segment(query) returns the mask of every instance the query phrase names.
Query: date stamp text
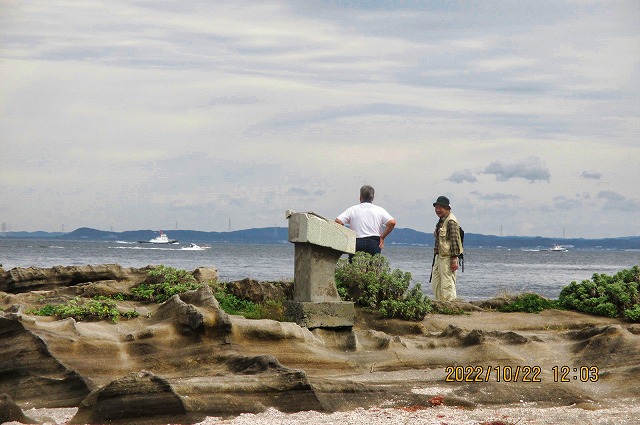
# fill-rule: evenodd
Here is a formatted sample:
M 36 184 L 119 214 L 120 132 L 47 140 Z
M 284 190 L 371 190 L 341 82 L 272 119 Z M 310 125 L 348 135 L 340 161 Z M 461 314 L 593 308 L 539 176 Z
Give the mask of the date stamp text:
M 445 382 L 543 382 L 541 375 L 543 371 L 540 366 L 478 366 L 449 366 L 445 367 Z M 564 366 L 553 366 L 551 369 L 553 382 L 597 382 L 599 379 L 599 370 L 598 366 L 582 366 L 578 367 Z

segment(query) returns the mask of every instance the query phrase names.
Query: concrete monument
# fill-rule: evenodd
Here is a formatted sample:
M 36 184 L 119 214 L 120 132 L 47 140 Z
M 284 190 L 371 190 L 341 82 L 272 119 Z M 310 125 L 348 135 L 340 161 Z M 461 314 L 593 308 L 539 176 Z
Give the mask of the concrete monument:
M 288 313 L 299 324 L 308 328 L 339 328 L 352 327 L 355 313 L 353 303 L 342 301 L 338 294 L 335 282 L 335 270 L 337 261 L 343 253 L 355 254 L 355 232 L 326 219 L 312 212 L 299 213 L 287 210 L 286 217 L 289 221 L 288 232 L 288 240 L 295 244 L 294 273 L 294 293 L 293 302 L 288 303 Z

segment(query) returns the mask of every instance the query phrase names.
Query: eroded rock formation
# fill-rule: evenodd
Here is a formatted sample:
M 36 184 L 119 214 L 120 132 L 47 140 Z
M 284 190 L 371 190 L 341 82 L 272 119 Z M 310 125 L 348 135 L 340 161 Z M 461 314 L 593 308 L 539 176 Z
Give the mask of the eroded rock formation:
M 124 424 L 191 423 L 198 420 L 189 415 L 180 396 L 175 392 L 170 383 L 148 371 L 141 371 L 118 379 L 93 392 L 82 401 L 76 414 L 69 423 L 74 424 Z
M 589 403 L 596 408 L 600 400 L 640 396 L 636 382 L 640 379 L 640 325 L 564 311 L 545 310 L 539 314 L 495 313 L 466 303 L 455 306 L 472 312 L 461 315 L 429 315 L 420 323 L 384 319 L 358 309 L 353 329 L 308 329 L 291 322 L 252 320 L 222 312 L 209 286 L 174 296 L 162 304 L 118 301 L 118 308 L 138 311 L 141 316 L 129 320 L 88 322 L 33 315 L 30 310 L 48 303 L 62 303 L 73 298 L 125 293 L 146 279 L 147 269 L 131 270 L 109 265 L 86 268 L 85 276 L 76 268 L 14 270 L 2 272 L 0 305 L 0 391 L 21 407 L 80 407 L 74 422 L 151 423 L 196 422 L 204 416 L 222 416 L 261 412 L 271 407 L 287 412 L 303 410 L 333 411 L 380 405 L 427 405 L 434 396 L 444 396 L 444 404 L 467 406 L 529 402 L 552 405 Z M 580 367 L 598 367 L 597 379 L 581 379 Z M 193 271 L 205 284 L 216 274 L 212 270 Z M 569 367 L 568 381 L 563 383 L 554 367 Z M 536 375 L 523 379 L 524 367 L 536 368 Z M 251 296 L 258 297 L 258 284 L 248 285 Z M 140 400 L 144 400 L 144 418 L 139 415 Z M 235 283 L 239 294 L 243 283 Z
M 0 423 L 14 422 L 19 422 L 25 424 L 34 424 L 38 423 L 38 422 L 24 415 L 21 408 L 17 405 L 9 395 L 0 393 Z

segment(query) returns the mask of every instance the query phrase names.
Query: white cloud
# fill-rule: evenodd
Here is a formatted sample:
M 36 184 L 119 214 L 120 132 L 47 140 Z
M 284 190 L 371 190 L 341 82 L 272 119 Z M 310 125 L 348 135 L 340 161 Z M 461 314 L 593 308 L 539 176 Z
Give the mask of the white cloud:
M 602 177 L 601 173 L 597 172 L 583 171 L 580 176 L 585 179 L 589 179 L 598 180 Z
M 472 182 L 474 182 L 478 180 L 476 178 L 470 170 L 466 169 L 462 171 L 457 171 L 451 174 L 447 180 L 448 180 L 455 183 Z
M 500 160 L 492 162 L 484 169 L 483 173 L 494 175 L 497 181 L 506 181 L 511 179 L 520 178 L 524 179 L 530 182 L 541 181 L 550 181 L 550 172 L 542 160 L 536 156 L 514 161 L 504 161 Z
M 628 198 L 616 192 L 608 190 L 598 192 L 596 197 L 605 201 L 603 208 L 608 211 L 613 210 L 617 210 L 621 212 L 628 212 L 637 214 L 640 210 L 640 200 L 636 198 Z

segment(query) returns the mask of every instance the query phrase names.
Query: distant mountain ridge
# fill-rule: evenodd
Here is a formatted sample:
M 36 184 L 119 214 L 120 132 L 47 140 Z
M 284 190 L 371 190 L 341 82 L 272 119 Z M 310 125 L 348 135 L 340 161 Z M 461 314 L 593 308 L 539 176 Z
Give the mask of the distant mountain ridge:
M 513 249 L 530 248 L 548 248 L 555 244 L 559 244 L 577 249 L 640 249 L 640 237 L 634 236 L 626 237 L 595 239 L 571 238 L 567 239 L 542 237 L 485 235 L 465 232 L 465 247 L 472 248 L 484 247 L 489 248 L 509 248 Z M 187 230 L 179 230 L 167 231 L 171 239 L 176 239 L 182 243 L 246 243 L 267 244 L 288 243 L 288 229 L 284 227 L 266 227 L 224 232 L 211 232 Z M 118 232 L 105 231 L 89 228 L 79 228 L 69 233 L 51 232 L 7 232 L 0 234 L 0 238 L 22 238 L 68 240 L 123 241 L 130 242 L 147 241 L 157 236 L 159 232 L 151 230 L 141 230 Z M 408 228 L 396 228 L 386 240 L 386 244 L 433 246 L 433 235 Z

